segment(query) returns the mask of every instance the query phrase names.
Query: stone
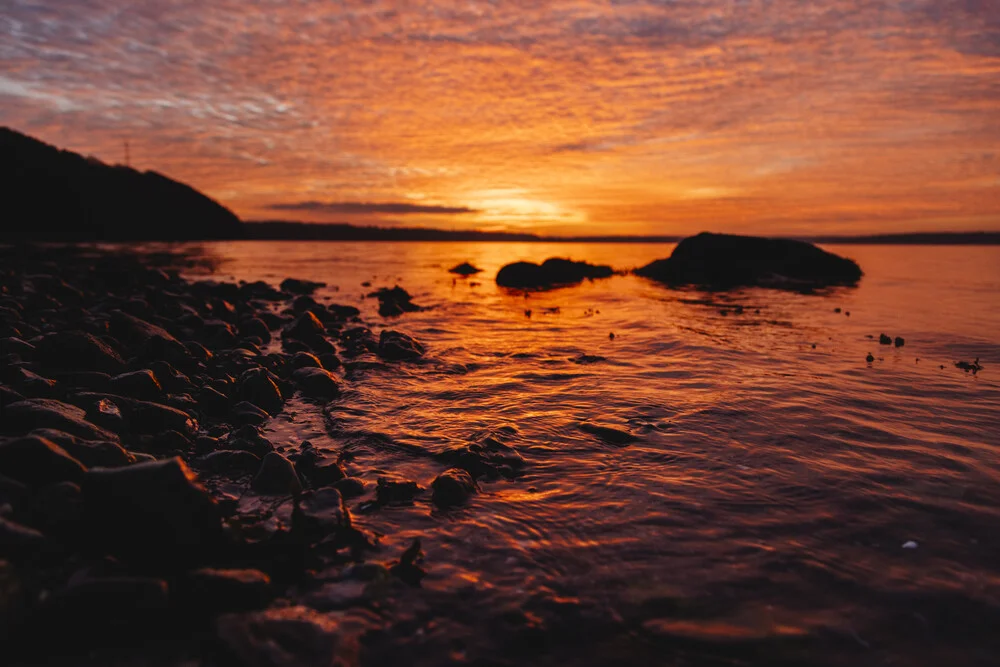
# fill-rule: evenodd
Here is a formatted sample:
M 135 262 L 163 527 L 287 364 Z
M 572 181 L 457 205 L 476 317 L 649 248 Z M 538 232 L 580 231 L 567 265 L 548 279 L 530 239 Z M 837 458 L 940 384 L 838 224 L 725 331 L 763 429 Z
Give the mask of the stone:
M 252 482 L 251 487 L 254 491 L 263 495 L 298 495 L 302 489 L 301 482 L 291 461 L 277 452 L 269 452 L 263 459 L 259 470 Z
M 414 312 L 422 310 L 421 307 L 413 303 L 411 295 L 402 288 L 398 286 L 391 288 L 382 288 L 367 295 L 370 297 L 375 297 L 380 301 L 379 314 L 383 316 L 396 316 L 406 312 Z
M 418 342 L 407 334 L 389 330 L 383 330 L 380 335 L 377 352 L 378 356 L 384 359 L 396 361 L 417 359 L 425 353 L 424 347 Z
M 389 570 L 392 575 L 412 586 L 419 586 L 421 581 L 426 574 L 425 570 L 419 565 L 423 559 L 423 553 L 421 547 L 421 543 L 419 539 L 414 539 L 410 546 L 403 552 L 398 562 L 391 566 Z
M 904 346 L 905 344 L 905 339 L 901 337 L 897 336 L 896 338 L 895 336 L 893 343 L 894 343 L 894 347 L 898 348 Z
M 233 406 L 231 414 L 234 421 L 239 424 L 260 425 L 267 421 L 271 416 L 252 403 L 246 401 L 242 401 Z
M 76 406 L 50 399 L 37 399 L 31 398 L 5 406 L 0 421 L 0 430 L 12 434 L 23 434 L 38 428 L 50 428 L 66 432 L 83 439 L 92 440 L 103 440 L 116 442 L 120 439 L 116 434 L 95 425 L 86 420 L 86 411 Z
M 36 347 L 30 343 L 16 337 L 7 337 L 0 340 L 0 356 L 8 354 L 15 354 L 23 360 L 31 360 L 36 352 Z
M 29 435 L 0 443 L 0 470 L 6 476 L 30 486 L 40 486 L 63 481 L 79 482 L 87 471 L 84 465 L 61 448 L 45 438 Z
M 339 529 L 350 527 L 351 523 L 350 513 L 343 502 L 343 498 L 338 489 L 331 487 L 306 492 L 301 495 L 293 513 L 293 528 L 308 541 L 317 541 L 329 535 L 336 533 Z
M 226 475 L 231 474 L 238 476 L 249 474 L 254 474 L 259 470 L 261 463 L 261 458 L 248 451 L 230 450 L 220 450 L 208 453 L 193 460 L 191 465 L 199 470 L 211 473 Z
M 299 340 L 308 342 L 322 337 L 326 333 L 326 328 L 313 312 L 306 311 L 296 319 L 294 323 L 285 329 L 284 336 L 291 339 Z
M 350 499 L 364 495 L 367 490 L 366 484 L 360 478 L 354 477 L 346 477 L 334 483 L 334 486 L 340 491 L 344 498 Z
M 119 467 L 131 464 L 135 462 L 134 456 L 116 442 L 108 441 L 102 441 L 82 440 L 70 434 L 52 429 L 35 429 L 29 435 L 47 439 L 63 449 L 71 456 L 79 461 L 86 467 Z
M 505 434 L 501 431 L 491 433 L 473 443 L 450 448 L 435 456 L 436 459 L 446 464 L 466 470 L 474 478 L 485 477 L 491 479 L 501 477 L 515 477 L 524 465 L 524 460 L 514 447 L 504 442 Z
M 482 272 L 482 270 L 467 262 L 463 262 L 449 269 L 449 272 L 460 275 L 465 276 L 473 275 Z
M 316 290 L 327 285 L 326 283 L 292 278 L 287 278 L 280 283 L 280 290 L 294 294 L 307 295 L 312 294 Z
M 676 247 L 669 258 L 655 261 L 635 271 L 637 275 L 670 284 L 692 284 L 724 288 L 748 285 L 793 289 L 807 289 L 835 285 L 854 285 L 862 278 L 862 271 L 854 261 L 836 255 L 804 241 L 708 233 L 702 233 L 682 240 Z
M 257 406 L 271 415 L 277 414 L 283 407 L 284 399 L 281 391 L 269 372 L 262 368 L 255 368 L 244 372 L 240 377 L 239 384 L 239 394 L 241 399 Z
M 163 396 L 163 388 L 151 370 L 144 369 L 119 375 L 112 378 L 109 384 L 110 392 L 117 394 L 145 400 L 155 401 Z
M 195 475 L 181 459 L 177 457 L 114 469 L 92 468 L 84 477 L 82 485 L 88 534 L 95 542 L 116 555 L 148 561 L 172 563 L 202 560 L 213 555 L 224 540 L 220 513 L 217 504 L 198 482 Z
M 88 392 L 84 392 L 76 395 L 81 401 L 89 401 L 99 405 L 101 401 L 110 401 L 120 408 L 131 431 L 140 434 L 156 434 L 166 430 L 173 430 L 187 434 L 192 434 L 197 431 L 198 426 L 197 421 L 187 413 L 176 408 L 158 403 L 131 398 L 126 396 Z
M 113 311 L 110 326 L 111 332 L 116 338 L 144 356 L 151 359 L 163 359 L 170 363 L 184 362 L 191 356 L 183 344 L 165 329 L 147 321 L 120 311 Z
M 357 664 L 358 652 L 357 640 L 354 634 L 346 630 L 339 616 L 318 613 L 303 606 L 290 606 L 240 614 L 227 614 L 220 617 L 216 624 L 217 639 L 224 652 L 228 654 L 232 662 L 243 667 L 352 667 Z
M 22 392 L 29 395 L 37 397 L 48 397 L 53 395 L 58 384 L 55 380 L 44 377 L 25 368 L 21 367 L 17 367 L 12 369 L 7 379 Z
M 440 474 L 432 483 L 432 501 L 440 508 L 450 508 L 464 503 L 477 489 L 476 483 L 466 470 L 459 468 L 451 468 Z
M 263 320 L 258 317 L 254 317 L 245 320 L 240 323 L 239 330 L 240 335 L 245 336 L 255 336 L 260 339 L 262 343 L 266 344 L 271 342 L 272 338 L 269 327 Z
M 70 535 L 76 532 L 81 525 L 83 516 L 83 503 L 81 490 L 78 485 L 72 482 L 60 482 L 45 486 L 38 490 L 32 499 L 30 511 L 30 523 L 49 534 L 62 535 Z
M 583 422 L 579 424 L 579 429 L 607 443 L 621 446 L 636 442 L 639 438 L 627 430 L 589 422 Z
M 48 541 L 44 534 L 32 528 L 13 521 L 0 516 L 0 550 L 5 556 L 12 557 L 16 559 L 32 557 L 44 550 L 48 546 Z M 0 628 L 4 624 L 0 623 Z
M 290 364 L 293 369 L 308 368 L 323 368 L 324 366 L 316 355 L 308 352 L 301 351 L 295 353 L 292 358 Z
M 205 386 L 198 390 L 196 399 L 199 410 L 205 415 L 214 417 L 218 417 L 226 414 L 230 407 L 230 398 L 212 386 Z
M 384 476 L 377 479 L 376 498 L 379 505 L 406 504 L 412 504 L 416 496 L 423 492 L 424 488 L 414 481 L 400 478 Z
M 342 363 L 335 353 L 331 352 L 327 352 L 319 355 L 319 360 L 323 368 L 330 371 L 335 370 L 341 367 Z
M 882 345 L 892 345 L 892 338 L 885 333 L 881 333 L 879 337 L 879 343 Z
M 121 373 L 125 367 L 122 357 L 106 343 L 89 333 L 76 330 L 69 330 L 45 335 L 36 341 L 36 359 L 46 368 L 65 370 L 105 372 L 111 374 Z
M 586 279 L 606 278 L 614 274 L 610 266 L 594 265 L 588 263 L 559 258 L 549 258 L 540 265 L 529 262 L 517 262 L 503 266 L 496 275 L 496 284 L 502 287 L 525 289 L 541 289 L 576 284 Z
M 180 579 L 177 585 L 177 595 L 181 604 L 197 614 L 208 614 L 257 609 L 265 606 L 275 597 L 270 577 L 262 571 L 255 569 L 231 569 L 201 568 L 188 573 Z
M 166 617 L 170 604 L 167 582 L 159 578 L 132 576 L 115 576 L 96 578 L 83 578 L 54 593 L 47 598 L 38 612 L 40 619 L 55 627 L 62 627 L 71 624 L 74 629 L 108 633 L 123 627 L 143 627 Z
M 267 438 L 263 436 L 255 426 L 247 424 L 240 427 L 231 433 L 225 443 L 225 448 L 233 450 L 240 450 L 250 452 L 260 458 L 264 457 L 275 450 L 274 446 Z
M 340 386 L 335 376 L 322 368 L 306 367 L 295 370 L 292 374 L 292 379 L 304 395 L 311 398 L 337 398 L 340 394 Z

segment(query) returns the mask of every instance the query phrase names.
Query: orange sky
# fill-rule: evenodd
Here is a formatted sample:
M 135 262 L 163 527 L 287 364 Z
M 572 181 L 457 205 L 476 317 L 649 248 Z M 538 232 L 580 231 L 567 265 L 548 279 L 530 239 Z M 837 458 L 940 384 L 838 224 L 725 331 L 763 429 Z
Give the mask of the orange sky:
M 275 0 L 47 0 L 6 0 L 0 19 L 0 123 L 109 162 L 122 161 L 124 139 L 130 140 L 133 164 L 187 181 L 251 220 L 270 218 L 491 229 L 522 229 L 551 234 L 688 234 L 704 229 L 753 233 L 856 233 L 922 230 L 1000 230 L 1000 3 L 995 0 L 831 0 L 690 0 L 514 2 L 343 2 Z

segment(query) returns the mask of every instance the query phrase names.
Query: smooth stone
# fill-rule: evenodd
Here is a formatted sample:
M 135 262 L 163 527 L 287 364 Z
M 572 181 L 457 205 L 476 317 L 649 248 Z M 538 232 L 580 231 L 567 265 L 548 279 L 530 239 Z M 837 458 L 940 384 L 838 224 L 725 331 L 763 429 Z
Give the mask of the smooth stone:
M 339 357 L 333 352 L 327 352 L 319 355 L 319 360 L 323 368 L 330 371 L 336 370 L 342 366 L 342 363 Z
M 70 622 L 76 630 L 95 629 L 104 632 L 123 626 L 146 626 L 152 621 L 166 616 L 170 603 L 167 582 L 161 579 L 151 577 L 115 576 L 98 578 L 85 578 L 53 593 L 47 598 L 39 611 L 40 617 L 57 627 Z
M 344 504 L 342 495 L 336 488 L 329 487 L 312 491 L 306 491 L 300 497 L 293 516 L 293 526 L 295 530 L 311 539 L 320 539 L 335 532 L 341 528 L 345 528 L 351 525 L 350 513 Z
M 267 438 L 263 436 L 255 426 L 251 425 L 244 425 L 232 432 L 227 439 L 225 443 L 225 449 L 240 450 L 250 452 L 260 458 L 264 457 L 275 450 L 274 446 Z
M 292 278 L 287 278 L 280 283 L 280 289 L 283 291 L 303 295 L 307 295 L 312 294 L 315 290 L 326 286 L 326 283 Z
M 379 357 L 389 360 L 414 360 L 424 355 L 425 349 L 420 343 L 408 335 L 397 331 L 383 330 L 379 339 L 377 353 Z
M 885 333 L 881 333 L 879 337 L 879 343 L 882 345 L 892 345 L 892 338 Z
M 63 370 L 94 371 L 116 374 L 124 371 L 125 363 L 121 356 L 107 344 L 90 333 L 74 330 L 47 334 L 36 341 L 36 358 L 44 367 Z
M 79 461 L 86 467 L 118 467 L 135 463 L 134 457 L 118 443 L 110 441 L 100 441 L 82 440 L 68 433 L 52 429 L 35 429 L 29 435 L 47 439 L 63 449 L 71 456 Z
M 18 558 L 29 558 L 44 550 L 48 545 L 48 540 L 42 532 L 0 516 L 0 551 L 7 556 Z M 0 623 L 0 628 L 4 624 Z
M 32 499 L 30 513 L 30 523 L 50 534 L 67 535 L 76 532 L 82 524 L 83 512 L 83 501 L 81 489 L 78 485 L 72 482 L 60 482 L 55 484 L 48 485 L 39 489 Z
M 504 435 L 499 431 L 488 435 L 476 442 L 451 448 L 435 456 L 437 460 L 452 466 L 464 469 L 474 478 L 483 477 L 491 478 L 515 476 L 524 465 L 524 459 L 514 447 L 503 442 Z
M 292 378 L 302 393 L 311 398 L 335 398 L 340 395 L 340 386 L 335 376 L 322 368 L 306 367 L 295 370 L 292 374 Z
M 374 292 L 368 294 L 369 297 L 375 297 L 380 301 L 379 314 L 383 316 L 397 316 L 407 312 L 414 312 L 422 310 L 421 307 L 413 303 L 411 295 L 402 288 L 397 285 L 392 288 L 382 288 Z
M 200 560 L 213 554 L 224 541 L 220 512 L 215 501 L 197 481 L 196 476 L 181 459 L 175 457 L 116 469 L 91 469 L 84 477 L 82 486 L 89 533 L 96 543 L 116 554 L 148 561 Z
M 482 272 L 482 270 L 467 262 L 463 262 L 449 269 L 449 272 L 452 273 L 465 276 L 472 275 Z
M 345 630 L 339 616 L 318 613 L 303 606 L 273 608 L 258 612 L 222 615 L 216 622 L 217 641 L 233 663 L 245 667 L 350 667 L 357 664 L 358 645 L 355 635 Z
M 163 359 L 171 363 L 186 361 L 191 356 L 186 347 L 164 328 L 147 321 L 120 311 L 114 311 L 112 315 L 110 325 L 112 334 L 127 345 L 151 358 Z
M 303 351 L 299 351 L 294 354 L 290 362 L 292 369 L 309 368 L 324 368 L 323 364 L 317 356 L 311 353 Z
M 248 451 L 230 450 L 219 450 L 204 455 L 193 460 L 191 465 L 199 470 L 211 473 L 221 474 L 232 473 L 238 475 L 253 474 L 259 470 L 261 463 L 261 458 Z
M 606 278 L 613 274 L 611 267 L 602 265 L 593 265 L 589 263 L 560 258 L 549 258 L 540 265 L 529 262 L 517 262 L 503 266 L 495 277 L 497 285 L 510 288 L 537 289 L 576 284 L 586 279 Z
M 432 500 L 439 508 L 447 508 L 462 504 L 477 490 L 477 485 L 468 472 L 460 468 L 451 468 L 440 474 L 432 483 Z
M 76 395 L 81 401 L 90 401 L 94 404 L 98 404 L 102 401 L 110 401 L 121 409 L 131 431 L 141 434 L 154 434 L 167 430 L 175 430 L 182 433 L 192 434 L 197 431 L 198 427 L 197 421 L 185 412 L 173 407 L 154 402 L 141 400 L 114 394 L 104 394 L 89 392 L 84 392 Z
M 255 569 L 229 569 L 201 568 L 188 573 L 178 581 L 177 597 L 181 599 L 181 604 L 200 614 L 257 609 L 265 606 L 275 597 L 270 577 L 262 571 Z
M 265 321 L 258 317 L 254 317 L 245 320 L 240 323 L 239 330 L 240 334 L 244 336 L 255 336 L 259 338 L 263 344 L 270 343 L 272 339 L 270 329 Z
M 232 413 L 234 420 L 238 423 L 248 425 L 261 425 L 269 419 L 270 415 L 252 403 L 246 401 L 242 401 L 233 406 Z
M 379 505 L 398 504 L 411 504 L 416 496 L 425 490 L 413 480 L 384 476 L 377 479 L 376 498 Z
M 230 407 L 230 398 L 211 386 L 206 386 L 198 390 L 197 397 L 198 408 L 205 414 L 211 416 L 218 417 L 226 414 Z
M 366 484 L 360 478 L 354 477 L 346 477 L 334 483 L 334 487 L 340 491 L 344 498 L 350 499 L 364 495 L 367 491 Z
M 251 487 L 254 491 L 263 495 L 296 495 L 301 492 L 302 486 L 292 462 L 277 452 L 270 452 L 263 459 L 259 470 L 252 482 Z
M 39 399 L 31 398 L 5 406 L 0 419 L 0 430 L 14 434 L 22 434 L 38 428 L 50 428 L 67 432 L 83 439 L 116 441 L 120 440 L 116 434 L 95 425 L 86 420 L 86 411 L 76 406 L 50 399 Z
M 318 488 L 333 484 L 346 477 L 346 472 L 338 461 L 328 459 L 311 447 L 300 453 L 296 463 L 296 468 L 309 479 L 313 487 Z
M 244 372 L 240 377 L 239 384 L 240 388 L 239 393 L 241 400 L 250 402 L 272 415 L 279 413 L 283 407 L 284 399 L 281 391 L 269 372 L 262 368 L 255 368 Z
M 110 392 L 118 394 L 145 400 L 157 400 L 163 395 L 163 388 L 151 370 L 145 369 L 119 375 L 112 378 L 109 384 Z
M 63 481 L 79 482 L 87 471 L 84 465 L 60 447 L 45 438 L 29 435 L 0 443 L 0 470 L 6 476 L 30 486 L 40 486 Z
M 905 345 L 905 339 L 899 336 L 895 337 L 893 342 L 895 347 L 897 348 L 901 347 Z
M 637 441 L 639 438 L 633 434 L 625 430 L 589 422 L 584 422 L 579 424 L 579 428 L 583 431 L 598 438 L 599 439 L 610 444 L 621 445 L 626 445 Z
M 53 395 L 57 386 L 57 381 L 42 376 L 27 369 L 22 367 L 12 369 L 6 379 L 8 380 L 21 391 L 26 394 L 37 397 L 49 397 Z
M 326 333 L 326 328 L 313 312 L 306 311 L 296 319 L 294 323 L 284 330 L 284 336 L 291 339 L 306 341 L 311 341 L 322 337 Z

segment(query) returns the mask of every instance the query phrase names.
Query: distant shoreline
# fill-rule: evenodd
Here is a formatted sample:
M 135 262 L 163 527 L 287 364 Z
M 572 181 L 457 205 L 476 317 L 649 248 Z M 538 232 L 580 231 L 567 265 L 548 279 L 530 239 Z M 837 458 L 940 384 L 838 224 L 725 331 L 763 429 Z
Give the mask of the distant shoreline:
M 246 240 L 279 241 L 309 240 L 314 241 L 370 241 L 405 242 L 423 241 L 450 242 L 516 242 L 539 243 L 676 243 L 686 237 L 678 235 L 655 235 L 633 236 L 620 235 L 550 236 L 527 233 L 444 230 L 431 228 L 403 227 L 398 228 L 359 226 L 343 223 L 333 224 L 276 221 L 244 222 Z M 1000 232 L 930 232 L 844 236 L 788 236 L 784 237 L 822 244 L 839 245 L 1000 245 Z

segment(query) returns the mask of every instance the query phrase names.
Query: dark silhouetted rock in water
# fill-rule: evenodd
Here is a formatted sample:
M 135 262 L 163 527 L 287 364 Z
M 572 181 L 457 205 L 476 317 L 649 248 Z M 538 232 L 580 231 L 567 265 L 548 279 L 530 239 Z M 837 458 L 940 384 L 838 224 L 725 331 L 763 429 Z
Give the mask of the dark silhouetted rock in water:
M 109 166 L 97 160 L 59 149 L 7 128 L 0 128 L 0 182 L 4 183 L 6 222 L 0 229 L 0 237 L 7 240 L 168 240 L 241 238 L 244 234 L 242 223 L 234 213 L 189 186 L 152 171 L 141 172 L 122 165 Z
M 280 286 L 282 290 L 290 293 L 307 295 L 312 294 L 315 290 L 326 286 L 326 283 L 313 281 L 303 280 L 292 278 L 287 278 L 282 281 Z
M 0 443 L 0 468 L 4 475 L 25 484 L 36 486 L 65 481 L 79 481 L 87 470 L 80 462 L 54 443 L 42 437 L 34 436 L 27 436 Z
M 438 507 L 447 508 L 464 503 L 476 490 L 476 483 L 466 470 L 459 468 L 451 468 L 440 474 L 432 483 L 432 500 Z
M 406 334 L 397 331 L 383 330 L 380 336 L 377 353 L 379 357 L 390 360 L 411 360 L 421 357 L 425 351 L 422 345 L 414 339 Z
M 901 337 L 897 336 L 894 340 L 894 346 L 898 348 L 899 347 L 901 347 L 905 345 L 905 339 Z
M 610 266 L 598 265 L 558 258 L 549 258 L 540 265 L 529 262 L 517 262 L 503 266 L 496 275 L 496 283 L 504 287 L 528 289 L 538 289 L 580 283 L 585 279 L 604 278 L 612 275 L 613 271 Z
M 693 284 L 724 288 L 733 286 L 752 285 L 793 288 L 808 288 L 835 285 L 854 285 L 863 277 L 860 267 L 853 260 L 842 258 L 803 241 L 720 234 L 702 233 L 682 240 L 677 246 L 669 258 L 655 261 L 635 271 L 638 275 L 669 284 Z
M 303 606 L 269 608 L 259 612 L 222 615 L 217 622 L 217 636 L 219 645 L 228 660 L 227 664 L 242 665 L 249 667 L 344 667 L 357 664 L 358 649 L 356 635 L 344 628 L 338 615 L 317 613 Z
M 605 442 L 617 445 L 626 445 L 638 440 L 638 438 L 628 431 L 608 426 L 601 425 L 588 422 L 583 422 L 578 426 L 581 430 L 596 437 Z
M 253 480 L 251 488 L 258 493 L 266 495 L 296 495 L 302 491 L 302 485 L 294 466 L 289 460 L 277 452 L 270 452 L 264 458 L 257 474 Z
M 395 316 L 400 315 L 405 312 L 415 312 L 423 309 L 412 302 L 412 298 L 410 294 L 400 287 L 396 286 L 390 289 L 382 288 L 369 294 L 369 297 L 374 296 L 380 301 L 379 314 L 383 316 Z
M 892 345 L 892 338 L 885 333 L 881 333 L 879 337 L 879 343 L 882 345 Z
M 467 262 L 464 262 L 449 269 L 449 272 L 465 276 L 477 274 L 483 270 L 478 268 Z

